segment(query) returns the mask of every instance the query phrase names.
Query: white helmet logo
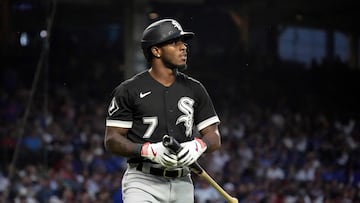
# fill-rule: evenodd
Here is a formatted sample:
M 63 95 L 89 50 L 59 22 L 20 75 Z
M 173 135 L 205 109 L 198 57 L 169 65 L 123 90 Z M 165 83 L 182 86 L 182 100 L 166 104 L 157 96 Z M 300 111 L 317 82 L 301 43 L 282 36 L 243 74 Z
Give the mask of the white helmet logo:
M 178 22 L 173 20 L 172 23 L 174 26 L 176 28 L 180 31 L 182 31 L 182 27 L 181 26 Z

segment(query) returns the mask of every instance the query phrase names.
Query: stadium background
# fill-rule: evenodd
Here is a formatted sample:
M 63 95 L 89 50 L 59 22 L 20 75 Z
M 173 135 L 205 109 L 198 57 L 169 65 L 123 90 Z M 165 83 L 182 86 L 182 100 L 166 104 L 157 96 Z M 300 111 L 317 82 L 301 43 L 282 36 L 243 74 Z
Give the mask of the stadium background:
M 15 202 L 25 198 L 43 203 L 48 202 L 120 202 L 120 182 L 125 165 L 123 158 L 111 156 L 103 150 L 102 141 L 105 113 L 112 88 L 131 75 L 143 69 L 145 65 L 138 42 L 144 27 L 155 18 L 171 17 L 180 21 L 185 29 L 196 32 L 196 37 L 190 44 L 189 69 L 185 72 L 202 81 L 209 91 L 222 121 L 221 126 L 223 146 L 220 151 L 202 158 L 199 162 L 218 183 L 242 202 L 360 202 L 360 161 L 359 94 L 360 90 L 359 39 L 359 7 L 355 1 L 345 0 L 341 1 L 227 0 L 223 1 L 207 0 L 136 0 L 132 1 L 60 0 L 55 1 L 37 0 L 1 0 L 0 5 L 0 63 L 1 71 L 0 124 L 0 202 Z M 209 186 L 194 175 L 197 203 L 210 202 L 224 202 Z

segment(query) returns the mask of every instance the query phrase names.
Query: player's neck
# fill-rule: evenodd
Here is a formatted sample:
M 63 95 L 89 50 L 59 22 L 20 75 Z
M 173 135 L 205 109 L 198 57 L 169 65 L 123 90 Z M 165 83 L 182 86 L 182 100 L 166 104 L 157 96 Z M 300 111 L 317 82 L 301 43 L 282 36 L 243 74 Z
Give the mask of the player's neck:
M 163 85 L 167 87 L 171 86 L 175 80 L 175 78 L 176 78 L 174 73 L 173 70 L 166 68 L 153 68 L 153 67 L 149 69 L 149 71 L 150 75 L 157 81 Z

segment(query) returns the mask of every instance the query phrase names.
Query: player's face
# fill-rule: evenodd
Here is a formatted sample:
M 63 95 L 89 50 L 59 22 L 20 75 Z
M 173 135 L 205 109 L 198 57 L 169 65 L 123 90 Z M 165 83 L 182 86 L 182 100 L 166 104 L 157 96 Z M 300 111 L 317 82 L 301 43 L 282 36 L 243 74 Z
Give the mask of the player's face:
M 181 39 L 183 38 L 179 38 L 171 41 L 167 43 L 161 48 L 162 50 L 161 58 L 164 64 L 170 68 L 186 69 L 187 63 L 187 44 Z

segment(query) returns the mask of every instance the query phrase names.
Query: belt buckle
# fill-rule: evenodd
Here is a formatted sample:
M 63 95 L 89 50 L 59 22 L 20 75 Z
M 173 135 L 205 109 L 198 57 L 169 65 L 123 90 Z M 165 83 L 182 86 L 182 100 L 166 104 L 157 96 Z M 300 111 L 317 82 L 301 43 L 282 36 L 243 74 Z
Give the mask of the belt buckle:
M 168 178 L 177 178 L 181 177 L 181 172 L 182 170 L 181 169 L 173 170 L 171 172 L 175 172 L 176 171 L 177 172 L 177 176 L 175 177 L 167 176 L 166 174 L 167 170 L 169 173 L 170 171 L 166 169 L 164 169 L 163 172 L 163 177 Z

